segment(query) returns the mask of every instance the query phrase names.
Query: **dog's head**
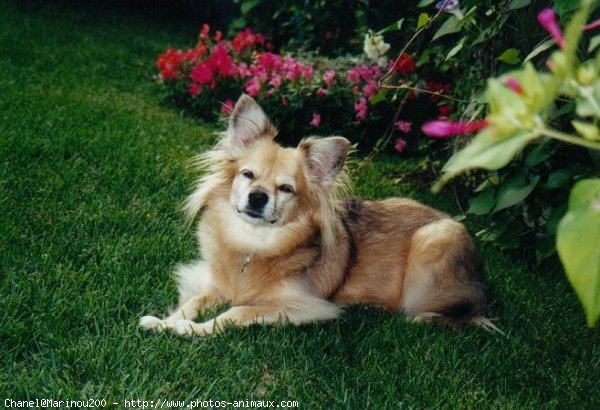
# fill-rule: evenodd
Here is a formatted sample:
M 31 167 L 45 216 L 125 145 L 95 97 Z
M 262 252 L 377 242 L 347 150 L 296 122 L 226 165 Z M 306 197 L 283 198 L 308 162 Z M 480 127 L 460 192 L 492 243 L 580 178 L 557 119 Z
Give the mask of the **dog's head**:
M 236 104 L 229 119 L 229 124 L 222 141 L 222 147 L 230 157 L 233 173 L 229 202 L 239 217 L 251 224 L 268 225 L 283 224 L 293 218 L 296 213 L 311 202 L 316 190 L 329 190 L 334 185 L 336 177 L 342 168 L 349 148 L 349 142 L 342 137 L 313 138 L 302 141 L 296 148 L 284 148 L 272 141 L 276 135 L 276 130 L 259 105 L 250 96 L 242 95 Z
M 259 105 L 250 96 L 242 95 L 237 102 L 229 118 L 228 126 L 215 150 L 205 157 L 209 169 L 196 191 L 188 201 L 188 212 L 192 215 L 197 214 L 209 201 L 216 191 L 220 192 L 221 197 L 227 197 L 227 205 L 235 215 L 247 224 L 254 226 L 282 226 L 315 208 L 315 203 L 328 197 L 328 193 L 334 190 L 338 176 L 343 167 L 350 143 L 343 137 L 309 138 L 304 140 L 295 148 L 284 148 L 274 142 L 277 131 Z

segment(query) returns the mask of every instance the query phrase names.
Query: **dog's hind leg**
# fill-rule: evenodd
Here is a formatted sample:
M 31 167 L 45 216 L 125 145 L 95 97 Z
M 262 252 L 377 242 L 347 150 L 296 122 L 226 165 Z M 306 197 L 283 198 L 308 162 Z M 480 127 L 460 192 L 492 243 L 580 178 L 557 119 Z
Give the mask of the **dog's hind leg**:
M 161 331 L 172 327 L 178 320 L 193 320 L 201 313 L 211 306 L 216 304 L 221 300 L 215 287 L 213 278 L 207 263 L 203 261 L 198 261 L 191 264 L 178 266 L 175 273 L 179 294 L 179 301 L 178 305 L 167 318 L 161 319 L 154 316 L 145 316 L 140 319 L 140 326 L 145 329 Z
M 474 244 L 463 226 L 452 219 L 442 219 L 424 226 L 416 231 L 411 240 L 411 247 L 404 285 L 402 303 L 402 309 L 410 320 L 421 322 L 434 322 L 451 324 L 468 323 L 474 318 L 482 316 L 485 305 L 484 287 L 477 255 Z

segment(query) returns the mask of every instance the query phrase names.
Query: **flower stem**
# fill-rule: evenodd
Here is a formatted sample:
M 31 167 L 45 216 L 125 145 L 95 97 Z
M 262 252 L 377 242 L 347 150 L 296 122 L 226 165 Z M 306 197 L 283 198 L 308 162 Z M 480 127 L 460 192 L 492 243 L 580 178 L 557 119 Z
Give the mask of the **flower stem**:
M 560 132 L 556 130 L 544 127 L 536 130 L 541 134 L 554 139 L 573 144 L 585 147 L 591 149 L 600 150 L 600 143 L 588 140 L 568 134 Z

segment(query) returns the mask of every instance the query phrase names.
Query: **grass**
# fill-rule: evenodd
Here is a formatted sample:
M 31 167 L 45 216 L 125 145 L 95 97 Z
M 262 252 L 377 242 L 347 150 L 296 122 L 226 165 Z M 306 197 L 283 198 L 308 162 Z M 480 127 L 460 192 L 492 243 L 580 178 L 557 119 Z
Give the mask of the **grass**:
M 213 143 L 215 125 L 206 125 L 162 105 L 152 80 L 154 58 L 168 46 L 187 46 L 196 36 L 196 27 L 138 13 L 135 9 L 119 12 L 107 6 L 45 5 L 26 6 L 2 5 L 0 40 L 0 232 L 0 400 L 48 398 L 59 400 L 106 399 L 112 408 L 124 407 L 124 399 L 298 400 L 301 408 L 478 408 L 526 409 L 599 408 L 600 331 L 587 328 L 578 301 L 558 268 L 535 272 L 522 260 L 480 244 L 491 290 L 490 313 L 509 337 L 502 337 L 471 327 L 460 333 L 406 323 L 401 316 L 360 307 L 350 309 L 340 320 L 316 325 L 272 328 L 256 326 L 205 339 L 146 334 L 137 328 L 138 317 L 148 313 L 161 314 L 177 297 L 170 273 L 176 262 L 192 260 L 196 254 L 193 233 L 177 210 L 195 177 L 186 166 L 190 157 Z M 449 198 L 431 195 L 407 179 L 395 179 L 418 168 L 417 161 L 380 157 L 357 177 L 357 194 L 374 197 L 393 195 L 410 196 L 456 213 Z

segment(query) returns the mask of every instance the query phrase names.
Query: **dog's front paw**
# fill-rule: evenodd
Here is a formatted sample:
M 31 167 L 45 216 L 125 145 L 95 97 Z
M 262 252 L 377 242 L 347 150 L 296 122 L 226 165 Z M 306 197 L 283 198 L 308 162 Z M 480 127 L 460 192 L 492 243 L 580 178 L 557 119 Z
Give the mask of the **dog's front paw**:
M 177 334 L 181 336 L 191 336 L 193 335 L 204 336 L 208 335 L 212 333 L 212 327 L 208 328 L 204 323 L 197 323 L 190 320 L 182 319 L 178 320 L 168 327 Z
M 140 327 L 146 330 L 152 330 L 161 332 L 165 330 L 167 326 L 164 320 L 158 318 L 153 316 L 143 316 L 138 323 Z

